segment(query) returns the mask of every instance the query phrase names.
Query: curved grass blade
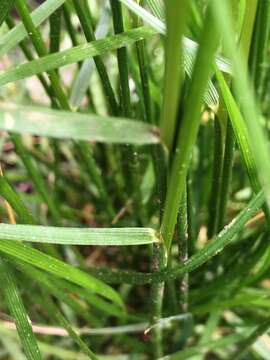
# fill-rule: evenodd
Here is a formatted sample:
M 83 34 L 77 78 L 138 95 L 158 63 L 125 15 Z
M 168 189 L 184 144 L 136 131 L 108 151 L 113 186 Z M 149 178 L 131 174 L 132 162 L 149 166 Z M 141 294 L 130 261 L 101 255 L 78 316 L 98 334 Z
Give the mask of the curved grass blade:
M 0 85 L 2 85 L 15 81 L 39 74 L 43 72 L 47 72 L 67 65 L 79 62 L 87 58 L 99 56 L 116 49 L 133 44 L 137 41 L 148 38 L 156 34 L 155 30 L 149 27 L 141 27 L 123 33 L 87 43 L 53 54 L 48 55 L 40 58 L 6 70 L 0 73 Z
M 53 137 L 51 138 L 67 139 L 93 141 L 108 143 L 134 144 L 138 145 L 158 143 L 160 140 L 158 135 L 158 130 L 154 127 L 142 122 L 110 117 L 101 117 L 96 115 L 92 115 L 69 112 L 36 107 L 38 108 L 22 106 L 18 106 L 10 104 L 0 104 L 0 129 L 23 134 L 29 133 L 35 135 Z
M 0 279 L 6 301 L 9 307 L 11 313 L 15 320 L 18 333 L 27 359 L 32 360 L 40 360 L 42 359 L 35 337 L 33 333 L 31 324 L 21 299 L 16 283 L 14 276 L 7 261 L 1 255 L 0 260 Z
M 0 3 L 0 27 L 5 20 L 5 19 L 8 15 L 12 8 L 15 0 L 2 0 Z
M 14 47 L 28 35 L 22 23 L 19 23 L 18 25 L 0 38 L 0 58 L 4 55 Z M 36 26 L 40 25 L 46 19 L 66 1 L 64 0 L 47 0 L 40 6 L 32 12 L 31 16 L 33 21 Z
M 25 262 L 37 267 L 58 277 L 76 284 L 86 289 L 97 293 L 112 301 L 122 307 L 123 307 L 123 303 L 117 292 L 109 286 L 97 279 L 72 266 L 42 252 L 18 242 L 11 242 L 4 240 L 0 240 L 0 251 Z
M 154 230 L 150 228 L 71 228 L 29 225 L 22 225 L 0 224 L 0 236 L 1 240 L 46 243 L 56 244 L 77 245 L 113 246 L 119 246 L 151 244 L 159 241 Z

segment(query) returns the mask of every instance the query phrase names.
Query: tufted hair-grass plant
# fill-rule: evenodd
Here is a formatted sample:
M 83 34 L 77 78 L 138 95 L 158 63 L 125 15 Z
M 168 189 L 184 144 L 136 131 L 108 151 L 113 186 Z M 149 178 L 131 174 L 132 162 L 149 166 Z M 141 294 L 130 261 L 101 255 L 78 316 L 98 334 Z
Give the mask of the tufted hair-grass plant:
M 270 210 L 269 92 L 270 88 L 270 0 L 0 0 L 0 345 L 0 359 L 28 360 L 53 359 L 163 360 L 242 359 L 270 359 L 270 284 L 269 280 L 270 250 L 269 242 Z

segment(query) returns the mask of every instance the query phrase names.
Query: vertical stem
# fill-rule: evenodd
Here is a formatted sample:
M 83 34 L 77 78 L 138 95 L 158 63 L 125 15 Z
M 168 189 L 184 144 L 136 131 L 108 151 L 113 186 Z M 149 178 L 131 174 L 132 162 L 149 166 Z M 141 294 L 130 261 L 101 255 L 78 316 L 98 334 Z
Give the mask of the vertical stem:
M 212 177 L 211 192 L 209 204 L 209 208 L 208 215 L 209 213 L 208 226 L 208 239 L 212 238 L 217 232 L 219 216 L 220 202 L 220 191 L 222 178 L 223 162 L 223 142 L 222 129 L 221 125 L 220 120 L 216 117 L 214 121 L 214 149 L 213 170 Z
M 146 218 L 145 210 L 142 201 L 140 186 L 140 181 L 138 172 L 139 166 L 138 155 L 136 149 L 132 146 L 127 145 L 123 147 L 122 159 L 126 166 L 126 171 L 128 182 L 128 191 L 130 194 L 135 193 L 135 204 L 136 212 L 138 215 L 140 223 L 143 224 Z M 127 49 L 124 47 L 117 50 L 117 56 L 120 82 L 121 108 L 123 115 L 128 118 L 132 118 L 132 113 L 130 93 Z M 124 31 L 123 19 L 121 3 L 117 0 L 110 0 L 113 18 L 114 30 L 116 34 L 123 33 Z
M 224 155 L 223 167 L 221 187 L 220 194 L 221 194 L 220 198 L 219 215 L 217 231 L 219 231 L 223 228 L 225 221 L 226 210 L 229 196 L 230 186 L 232 176 L 233 160 L 234 153 L 235 147 L 235 140 L 232 126 L 230 121 L 228 121 L 227 124 L 226 137 Z
M 208 8 L 204 27 L 202 33 L 202 39 L 198 50 L 188 94 L 177 142 L 175 154 L 173 158 L 172 167 L 165 204 L 165 208 L 161 226 L 161 235 L 169 252 L 177 219 L 177 215 L 179 207 L 179 202 L 183 195 L 185 188 L 186 177 L 192 151 L 193 147 L 195 143 L 199 126 L 200 113 L 204 94 L 211 71 L 211 66 L 219 40 L 219 35 L 218 31 L 213 31 L 214 25 L 214 18 L 210 9 Z
M 102 83 L 103 88 L 110 110 L 113 115 L 118 115 L 118 105 L 107 73 L 106 68 L 103 62 L 99 56 L 93 57 Z M 83 31 L 88 42 L 94 41 L 95 37 L 91 22 L 92 17 L 90 11 L 87 0 L 73 0 L 73 4 L 76 11 L 82 27 Z
M 187 192 L 185 191 L 181 200 L 178 214 L 177 225 L 177 233 L 179 261 L 182 265 L 188 258 L 188 229 L 187 206 Z M 180 280 L 179 287 L 180 292 L 179 293 L 179 297 L 180 311 L 184 313 L 188 311 L 188 273 Z
M 166 58 L 163 102 L 162 111 L 160 124 L 161 134 L 164 142 L 167 147 L 169 152 L 172 150 L 176 126 L 178 106 L 181 95 L 181 88 L 183 75 L 182 74 L 182 66 L 179 66 L 179 58 L 182 64 L 182 41 L 181 41 L 186 25 L 189 6 L 188 1 L 184 0 L 180 2 L 177 0 L 171 0 L 166 3 L 166 18 L 167 30 L 166 53 Z
M 47 52 L 46 48 L 39 31 L 35 26 L 33 22 L 27 5 L 25 0 L 15 0 L 16 8 L 31 39 L 39 56 L 41 57 L 46 56 Z M 69 105 L 68 102 L 67 97 L 62 88 L 57 74 L 55 71 L 49 71 L 48 74 L 56 96 L 62 108 L 69 109 Z
M 220 199 L 217 230 L 219 231 L 223 228 L 225 219 L 227 205 L 229 194 L 230 185 L 232 174 L 233 158 L 235 146 L 235 140 L 232 126 L 230 121 L 228 118 L 227 125 L 225 145 L 223 165 L 221 188 L 220 189 Z M 255 15 L 257 11 L 258 4 L 258 0 L 252 0 L 248 5 L 246 4 L 245 14 L 239 39 L 239 45 L 241 48 L 245 57 L 244 58 L 247 65 L 250 55 L 250 46 L 254 27 L 255 19 Z M 221 108 L 220 112 L 223 113 L 223 109 L 226 112 L 226 109 L 223 103 L 221 103 Z M 233 2 L 233 13 L 235 10 L 235 5 Z M 225 119 L 227 112 L 223 118 Z
M 161 283 L 153 284 L 151 287 L 150 297 L 151 301 L 151 322 L 154 323 L 160 319 L 162 315 L 162 309 L 164 289 L 164 282 L 159 282 Z M 154 244 L 153 248 L 152 267 L 152 271 L 155 272 L 164 270 L 167 266 L 167 258 L 166 249 L 163 243 L 159 244 Z M 159 358 L 163 356 L 162 331 L 161 327 L 154 327 L 152 331 L 153 331 L 152 338 L 153 354 L 155 359 Z

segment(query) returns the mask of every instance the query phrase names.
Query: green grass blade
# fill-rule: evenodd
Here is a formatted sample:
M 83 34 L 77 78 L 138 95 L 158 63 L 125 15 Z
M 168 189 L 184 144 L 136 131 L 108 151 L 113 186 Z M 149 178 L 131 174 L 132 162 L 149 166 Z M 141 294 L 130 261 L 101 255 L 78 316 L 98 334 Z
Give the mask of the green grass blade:
M 48 272 L 56 276 L 67 280 L 99 294 L 121 306 L 124 306 L 121 299 L 117 292 L 107 285 L 91 276 L 70 265 L 50 256 L 35 249 L 18 242 L 10 242 L 3 239 L 0 243 L 0 251 L 12 256 Z
M 100 269 L 92 269 L 91 273 L 95 274 L 105 281 L 116 283 L 145 284 L 156 282 L 162 282 L 171 279 L 181 278 L 186 274 L 193 271 L 209 260 L 214 256 L 218 255 L 239 233 L 243 228 L 247 221 L 251 219 L 255 215 L 265 202 L 265 198 L 262 191 L 257 194 L 241 212 L 217 235 L 199 251 L 193 255 L 182 265 L 173 269 L 156 273 L 143 273 L 112 270 L 108 271 Z
M 182 66 L 179 66 L 179 60 L 182 65 L 182 38 L 184 33 L 188 15 L 188 1 L 181 1 L 181 4 L 176 0 L 172 0 L 166 3 L 167 32 L 166 39 L 166 51 L 165 74 L 163 96 L 163 102 L 160 125 L 161 136 L 170 153 L 174 139 L 179 102 L 181 95 L 181 88 L 183 79 Z
M 261 115 L 258 109 L 256 101 L 252 87 L 248 77 L 247 67 L 243 63 L 240 51 L 236 47 L 234 36 L 233 28 L 230 17 L 228 7 L 226 2 L 220 2 L 213 0 L 211 5 L 215 14 L 215 22 L 219 29 L 224 35 L 223 39 L 225 52 L 231 57 L 234 73 L 234 84 L 235 92 L 241 108 L 248 132 L 249 137 L 252 144 L 254 157 L 258 171 L 259 179 L 266 194 L 268 206 L 270 204 L 270 164 L 269 147 L 264 133 L 259 120 Z
M 0 27 L 5 20 L 5 18 L 6 18 L 13 7 L 14 5 L 14 0 L 2 0 L 0 3 Z
M 138 16 L 142 19 L 160 34 L 166 34 L 166 28 L 165 23 L 147 11 L 142 7 L 132 0 L 120 0 L 122 3 Z M 198 44 L 188 38 L 183 37 L 184 63 L 184 67 L 185 71 L 189 77 L 191 77 L 194 61 L 198 47 Z M 218 95 L 213 83 L 209 80 L 208 88 L 206 93 L 204 99 L 209 106 L 216 105 L 218 102 Z M 221 71 L 231 73 L 231 65 L 229 61 L 219 56 L 216 57 L 216 62 Z
M 216 73 L 220 88 L 221 93 L 229 115 L 230 119 L 238 145 L 241 151 L 242 156 L 254 191 L 257 192 L 259 191 L 261 187 L 257 175 L 257 171 L 253 153 L 253 148 L 251 145 L 250 139 L 244 119 L 238 106 L 222 74 L 217 70 Z
M 75 245 L 115 246 L 140 245 L 155 243 L 153 242 L 159 242 L 154 230 L 149 228 L 69 228 L 42 226 L 20 225 L 0 224 L 0 236 L 1 240 L 18 241 L 32 242 L 58 244 Z
M 23 134 L 29 133 L 34 135 L 45 136 L 62 139 L 67 139 L 93 141 L 108 143 L 134 144 L 138 145 L 159 143 L 159 139 L 158 132 L 156 128 L 142 122 L 110 117 L 102 117 L 95 115 L 91 115 L 55 110 L 45 108 L 20 106 L 9 104 L 0 104 L 0 129 Z
M 35 75 L 53 70 L 71 64 L 81 61 L 87 58 L 99 56 L 116 49 L 133 44 L 137 41 L 148 38 L 154 35 L 156 31 L 149 27 L 142 27 L 140 28 L 134 29 L 121 34 L 108 37 L 104 39 L 94 41 L 81 45 L 53 54 L 48 55 L 21 65 L 11 68 L 0 73 L 0 85 L 26 78 Z
M 49 192 L 47 185 L 37 165 L 25 148 L 22 141 L 20 135 L 16 134 L 11 134 L 11 138 L 15 146 L 16 151 L 23 163 L 29 175 L 29 177 L 32 181 L 37 191 L 41 197 L 47 205 L 55 224 L 61 224 L 61 215 L 58 204 Z
M 5 298 L 8 305 L 11 313 L 16 323 L 16 327 L 27 359 L 32 360 L 42 360 L 41 356 L 35 337 L 33 333 L 32 328 L 30 321 L 23 304 L 16 284 L 14 276 L 9 266 L 9 265 L 2 256 L 0 259 L 0 278 Z
M 164 19 L 165 15 L 164 16 L 165 12 L 164 5 L 162 1 L 163 0 L 146 0 L 146 2 L 149 7 L 155 16 L 160 19 Z
M 4 55 L 14 47 L 28 35 L 22 23 L 19 23 L 15 28 L 11 30 L 0 38 L 0 58 Z M 45 20 L 56 10 L 66 1 L 64 0 L 47 0 L 32 13 L 31 16 L 34 23 L 37 26 Z
M 54 303 L 50 297 L 43 291 L 45 299 L 46 297 L 47 308 L 51 318 L 55 318 L 55 319 L 59 325 L 63 327 L 67 332 L 72 340 L 78 345 L 82 352 L 86 354 L 91 360 L 98 360 L 98 358 L 90 349 L 73 328 L 71 324 L 69 322 L 63 315 L 56 305 Z
M 256 327 L 250 335 L 238 343 L 238 345 L 239 349 L 231 355 L 231 358 L 237 360 L 242 359 L 244 354 L 248 351 L 249 347 L 251 347 L 256 341 L 256 340 L 266 332 L 267 332 L 270 327 L 270 318 L 268 317 L 260 324 Z
M 75 79 L 72 86 L 70 93 L 70 103 L 72 107 L 76 109 L 80 106 L 89 86 L 90 80 L 95 69 L 95 64 L 93 59 L 86 59 L 83 63 L 78 74 Z M 106 37 L 109 30 L 109 11 L 106 6 L 103 10 L 102 14 L 96 28 L 95 35 L 96 39 L 100 39 Z
M 243 338 L 244 334 L 233 334 L 231 335 L 223 336 L 216 340 L 209 341 L 209 342 L 188 348 L 165 357 L 158 360 L 182 360 L 189 359 L 196 355 L 201 355 L 213 350 L 213 351 L 234 345 L 235 343 Z
M 179 205 L 183 195 L 185 187 L 186 177 L 193 147 L 195 144 L 200 121 L 200 115 L 203 98 L 211 72 L 211 66 L 219 42 L 218 31 L 213 31 L 213 16 L 210 10 L 208 10 L 206 24 L 203 30 L 201 44 L 199 48 L 187 96 L 187 100 L 184 106 L 184 110 L 183 117 L 181 121 L 175 153 L 172 164 L 172 167 L 165 204 L 164 214 L 161 227 L 161 233 L 168 251 L 170 248 L 178 213 Z
M 9 203 L 16 213 L 21 223 L 30 224 L 35 224 L 36 220 L 35 219 L 31 213 L 25 205 L 16 191 L 7 180 L 4 176 L 0 176 L 0 195 Z

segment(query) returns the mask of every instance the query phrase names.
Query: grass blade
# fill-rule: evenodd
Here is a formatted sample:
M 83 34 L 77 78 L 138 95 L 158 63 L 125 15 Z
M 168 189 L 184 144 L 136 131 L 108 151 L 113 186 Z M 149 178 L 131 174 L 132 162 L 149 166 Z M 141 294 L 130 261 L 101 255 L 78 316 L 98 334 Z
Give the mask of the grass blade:
M 94 41 L 81 45 L 53 54 L 48 55 L 43 57 L 9 69 L 0 73 L 0 85 L 2 85 L 45 72 L 60 68 L 61 67 L 78 62 L 91 57 L 95 57 L 116 49 L 133 44 L 137 41 L 151 37 L 157 32 L 149 27 L 142 27 L 140 28 L 134 29 L 121 34 L 108 37 L 104 39 Z
M 20 296 L 19 291 L 16 285 L 15 279 L 9 265 L 2 256 L 0 259 L 0 278 L 4 293 L 5 298 L 8 305 L 11 313 L 15 320 L 18 333 L 27 359 L 32 360 L 42 360 L 41 356 L 35 337 L 33 333 L 31 324 L 28 316 L 26 312 Z
M 21 244 L 18 242 L 10 242 L 3 239 L 0 243 L 0 251 L 39 268 L 48 272 L 56 276 L 67 280 L 99 294 L 121 306 L 124 306 L 121 299 L 117 292 L 102 282 L 72 266 L 48 255 L 28 246 Z
M 84 228 L 70 228 L 56 227 L 42 226 L 20 225 L 0 224 L 0 236 L 1 240 L 18 241 L 32 242 L 58 244 L 75 245 L 115 246 L 119 246 L 151 244 L 152 243 L 159 242 L 154 230 L 149 228 Z
M 91 115 L 55 110 L 44 108 L 37 108 L 22 106 L 18 106 L 10 104 L 0 104 L 0 129 L 23 134 L 29 133 L 34 135 L 45 136 L 62 139 L 67 139 L 93 141 L 108 143 L 120 143 L 125 144 L 129 143 L 138 145 L 159 143 L 158 132 L 156 128 L 145 123 L 131 120 L 108 117 L 102 117 L 95 115 Z
M 12 8 L 13 8 L 14 4 L 14 0 L 2 0 L 0 4 L 0 27 L 5 20 Z
M 188 1 L 183 1 L 180 3 L 176 0 L 175 1 L 171 0 L 166 5 L 167 27 L 166 56 L 163 102 L 160 126 L 162 138 L 170 153 L 174 139 L 179 101 L 181 97 L 181 89 L 183 77 L 182 70 L 182 66 L 179 66 L 179 59 L 182 65 L 182 39 L 186 24 L 188 13 Z
M 247 67 L 242 62 L 242 58 L 240 53 L 236 47 L 233 34 L 233 26 L 232 26 L 227 3 L 221 3 L 214 0 L 210 3 L 215 13 L 216 26 L 225 34 L 224 39 L 224 45 L 226 53 L 231 56 L 234 72 L 234 82 L 235 92 L 240 106 L 242 110 L 248 132 L 248 135 L 253 146 L 253 153 L 260 181 L 267 197 L 267 204 L 270 205 L 270 164 L 269 147 L 264 133 L 259 120 L 261 115 L 258 109 L 251 84 L 248 77 Z M 253 120 L 257 118 L 257 122 Z
M 213 16 L 209 9 L 207 24 L 203 30 L 201 44 L 199 48 L 188 93 L 180 128 L 176 148 L 175 155 L 173 159 L 171 172 L 165 204 L 164 214 L 161 227 L 161 233 L 168 251 L 170 248 L 177 217 L 180 202 L 184 193 L 186 177 L 190 160 L 192 150 L 195 143 L 199 125 L 201 106 L 203 101 L 203 97 L 211 72 L 211 66 L 219 41 L 218 32 L 214 32 L 216 36 L 213 36 L 213 27 L 208 24 L 213 24 Z
M 19 23 L 15 28 L 11 30 L 0 38 L 0 58 L 4 55 L 14 47 L 28 35 L 22 23 Z M 33 21 L 36 26 L 40 25 L 46 19 L 66 1 L 64 0 L 47 0 L 40 6 L 36 10 L 35 9 L 31 15 Z

